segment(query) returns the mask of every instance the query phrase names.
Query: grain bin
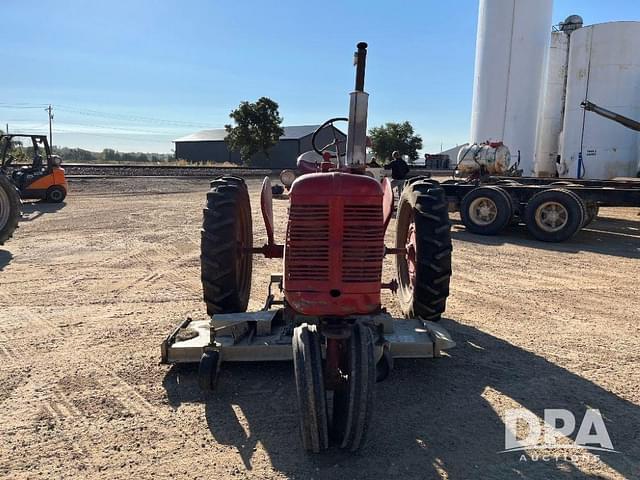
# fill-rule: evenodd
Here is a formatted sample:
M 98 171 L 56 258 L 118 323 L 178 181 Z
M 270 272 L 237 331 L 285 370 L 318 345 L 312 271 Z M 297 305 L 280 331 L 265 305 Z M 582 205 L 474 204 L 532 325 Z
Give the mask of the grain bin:
M 585 27 L 574 32 L 571 36 L 564 122 L 562 138 L 560 176 L 596 179 L 607 179 L 620 176 L 634 176 L 638 170 L 638 133 L 623 126 L 590 112 L 585 112 L 580 106 L 581 102 L 588 100 L 602 107 L 631 118 L 640 119 L 640 28 L 640 22 L 612 22 Z
M 550 41 L 549 32 L 551 28 L 552 0 L 481 0 L 480 4 L 477 37 L 471 135 L 471 143 L 502 142 L 508 146 L 514 156 L 521 155 L 521 166 L 524 175 L 533 174 L 537 122 L 539 114 L 546 61 Z

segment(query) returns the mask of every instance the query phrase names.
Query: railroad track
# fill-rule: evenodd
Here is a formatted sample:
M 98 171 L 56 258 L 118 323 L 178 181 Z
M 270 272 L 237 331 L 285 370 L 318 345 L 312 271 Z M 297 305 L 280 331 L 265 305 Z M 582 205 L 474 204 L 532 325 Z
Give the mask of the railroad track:
M 208 178 L 218 175 L 229 174 L 246 177 L 255 176 L 278 175 L 282 169 L 271 169 L 251 167 L 231 167 L 191 166 L 159 165 L 102 164 L 101 164 L 64 163 L 63 167 L 68 178 L 74 178 L 132 177 L 175 177 Z

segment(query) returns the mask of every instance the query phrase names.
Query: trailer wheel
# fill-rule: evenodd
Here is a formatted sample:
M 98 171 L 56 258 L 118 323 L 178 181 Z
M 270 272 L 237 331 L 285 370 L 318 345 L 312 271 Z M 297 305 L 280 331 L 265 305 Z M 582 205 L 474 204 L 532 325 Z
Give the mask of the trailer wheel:
M 396 272 L 399 284 L 397 298 L 404 315 L 409 318 L 420 317 L 427 320 L 437 321 L 445 310 L 451 274 L 451 259 L 452 247 L 448 214 L 448 206 L 443 188 L 436 181 L 424 179 L 406 185 L 399 201 L 397 217 L 396 238 L 396 248 L 406 249 L 406 253 L 396 255 Z
M 205 351 L 201 357 L 198 372 L 198 383 L 201 390 L 209 392 L 215 390 L 217 383 L 220 366 L 220 355 L 218 351 Z
M 586 207 L 587 216 L 586 217 L 585 223 L 583 226 L 583 228 L 587 226 L 593 222 L 597 217 L 599 213 L 599 205 L 596 203 L 589 203 Z
M 374 388 L 376 381 L 376 365 L 374 355 L 374 342 L 371 329 L 360 323 L 356 323 L 353 327 L 347 350 L 346 367 L 348 378 L 343 388 L 334 392 L 332 427 L 332 437 L 342 448 L 353 452 L 358 450 L 364 443 L 373 408 Z
M 0 173 L 0 245 L 3 245 L 13 234 L 18 225 L 21 212 L 21 203 L 19 195 L 15 187 L 11 182 L 4 174 Z
M 203 225 L 201 231 L 201 276 L 204 297 L 208 314 L 245 312 L 247 308 L 250 294 L 252 270 L 252 254 L 249 249 L 253 246 L 252 222 L 250 202 L 247 187 L 243 179 L 224 175 L 212 181 L 210 190 L 207 194 L 207 203 L 203 213 Z
M 301 433 L 304 449 L 316 453 L 328 448 L 328 421 L 326 397 L 322 365 L 322 356 L 320 342 L 320 336 L 315 325 L 309 325 L 305 323 L 295 328 L 293 336 L 293 356 L 300 420 Z
M 584 223 L 587 217 L 586 205 L 578 195 L 568 190 L 562 189 L 550 189 L 538 193 L 531 197 L 526 207 L 525 214 L 525 222 L 530 233 L 539 240 L 549 242 L 559 242 L 567 240 L 577 233 Z
M 478 234 L 487 235 L 495 235 L 502 231 L 510 222 L 513 215 L 513 207 L 511 198 L 505 190 L 499 187 L 493 186 L 485 186 L 476 188 L 463 197 L 461 202 L 460 211 L 462 221 L 468 231 Z

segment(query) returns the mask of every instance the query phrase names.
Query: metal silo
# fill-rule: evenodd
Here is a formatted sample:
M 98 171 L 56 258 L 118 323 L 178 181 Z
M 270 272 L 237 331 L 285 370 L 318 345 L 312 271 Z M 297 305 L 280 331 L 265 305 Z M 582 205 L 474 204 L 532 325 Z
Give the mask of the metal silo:
M 534 155 L 537 122 L 539 114 L 546 61 L 550 39 L 552 7 L 552 0 L 481 0 L 480 5 L 477 38 L 473 103 L 472 112 L 471 142 L 502 141 L 509 147 L 515 158 L 520 151 L 523 175 L 533 174 Z
M 640 119 L 640 31 L 640 22 L 613 22 L 585 27 L 573 33 L 571 38 L 560 170 L 561 176 L 597 179 L 607 179 L 619 176 L 635 176 L 638 170 L 638 133 L 621 125 L 590 112 L 585 112 L 580 106 L 581 102 L 588 100 L 600 106 L 630 118 Z

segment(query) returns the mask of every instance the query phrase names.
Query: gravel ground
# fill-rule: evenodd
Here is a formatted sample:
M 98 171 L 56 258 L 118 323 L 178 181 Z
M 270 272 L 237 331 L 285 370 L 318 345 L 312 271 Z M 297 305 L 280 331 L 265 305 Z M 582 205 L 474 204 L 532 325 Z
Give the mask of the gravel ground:
M 202 180 L 116 179 L 72 181 L 67 204 L 55 206 L 36 203 L 26 205 L 26 216 L 15 238 L 0 250 L 0 477 L 15 478 L 301 478 L 461 478 L 640 478 L 640 300 L 635 285 L 640 273 L 640 220 L 635 209 L 602 209 L 602 217 L 567 244 L 543 244 L 532 240 L 520 226 L 491 239 L 467 234 L 454 218 L 454 275 L 445 324 L 459 345 L 439 360 L 398 361 L 390 379 L 377 387 L 376 407 L 367 446 L 355 456 L 332 450 L 316 456 L 303 453 L 298 437 L 292 366 L 287 364 L 224 365 L 217 394 L 205 396 L 198 391 L 194 369 L 159 365 L 159 346 L 163 337 L 187 314 L 203 319 L 205 312 L 199 285 L 199 223 L 207 182 Z M 504 449 L 504 411 L 523 406 L 541 417 L 545 408 L 568 408 L 581 420 L 586 408 L 599 408 L 617 453 L 602 453 L 599 459 L 572 449 L 572 460 L 496 453 Z M 255 263 L 251 309 L 262 307 L 268 274 L 279 270 L 278 261 L 259 259 Z M 257 245 L 265 241 L 258 201 L 259 181 L 250 180 Z M 286 216 L 286 201 L 274 200 L 280 240 Z M 398 313 L 390 294 L 384 298 L 392 313 Z M 385 281 L 391 278 L 391 263 L 385 267 Z

